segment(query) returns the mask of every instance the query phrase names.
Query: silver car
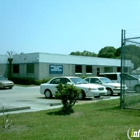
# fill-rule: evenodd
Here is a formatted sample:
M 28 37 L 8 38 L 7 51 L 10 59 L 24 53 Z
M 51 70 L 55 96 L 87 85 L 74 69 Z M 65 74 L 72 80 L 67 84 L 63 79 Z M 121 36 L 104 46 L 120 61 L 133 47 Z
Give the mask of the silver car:
M 14 87 L 14 82 L 13 82 L 2 76 L 0 76 L 0 88 L 7 88 L 12 89 L 13 85 Z
M 90 83 L 97 84 L 99 84 L 105 86 L 107 90 L 107 94 L 110 95 L 116 94 L 120 95 L 121 89 L 121 84 L 120 83 L 116 83 L 112 82 L 109 78 L 103 77 L 88 77 L 84 79 L 86 80 L 86 81 Z M 124 90 L 127 90 L 128 89 L 126 85 L 123 86 Z
M 81 89 L 81 94 L 79 95 L 79 99 L 83 99 L 87 97 L 93 97 L 98 98 L 103 95 L 107 95 L 107 91 L 105 87 L 101 85 L 93 84 L 91 84 L 87 82 L 83 79 L 79 77 L 68 77 L 65 76 L 61 77 L 56 77 L 52 79 L 46 83 L 40 85 L 40 93 L 44 95 L 45 95 L 46 98 L 50 98 L 55 95 L 55 94 L 57 90 L 56 86 L 60 83 L 65 84 L 72 84 L 76 87 L 80 89 Z

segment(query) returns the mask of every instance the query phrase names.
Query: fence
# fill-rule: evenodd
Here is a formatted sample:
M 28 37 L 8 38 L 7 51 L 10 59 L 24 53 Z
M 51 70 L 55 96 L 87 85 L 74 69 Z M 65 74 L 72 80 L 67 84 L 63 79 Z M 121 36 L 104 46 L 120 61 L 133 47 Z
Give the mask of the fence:
M 121 90 L 120 103 L 122 108 L 139 109 L 140 111 L 140 37 L 128 37 L 133 34 L 128 32 L 127 32 L 124 30 L 122 30 L 122 34 L 121 37 L 122 41 L 121 50 L 121 88 L 122 86 Z M 124 90 L 123 87 L 123 85 L 127 85 L 128 89 L 129 90 Z

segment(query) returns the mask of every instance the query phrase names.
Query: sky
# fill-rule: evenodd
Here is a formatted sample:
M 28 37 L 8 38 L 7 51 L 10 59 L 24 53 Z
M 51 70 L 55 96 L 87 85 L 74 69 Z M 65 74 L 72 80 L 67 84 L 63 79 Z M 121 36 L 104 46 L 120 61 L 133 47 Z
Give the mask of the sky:
M 36 52 L 62 54 L 69 54 L 78 51 L 83 52 L 84 50 L 96 53 L 99 53 L 100 50 L 106 46 L 112 46 L 118 49 L 121 45 L 121 31 L 122 29 L 126 30 L 127 36 L 140 36 L 140 0 L 0 0 L 0 54 L 6 54 L 7 51 L 11 51 L 17 53 L 32 53 Z

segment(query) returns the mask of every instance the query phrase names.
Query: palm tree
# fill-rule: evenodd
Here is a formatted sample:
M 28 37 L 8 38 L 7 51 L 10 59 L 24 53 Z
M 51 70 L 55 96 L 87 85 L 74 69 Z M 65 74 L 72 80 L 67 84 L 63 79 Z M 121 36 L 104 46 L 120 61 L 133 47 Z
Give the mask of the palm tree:
M 16 54 L 12 51 L 7 51 L 8 58 L 9 64 L 8 78 L 11 79 L 12 75 L 12 67 L 13 55 Z

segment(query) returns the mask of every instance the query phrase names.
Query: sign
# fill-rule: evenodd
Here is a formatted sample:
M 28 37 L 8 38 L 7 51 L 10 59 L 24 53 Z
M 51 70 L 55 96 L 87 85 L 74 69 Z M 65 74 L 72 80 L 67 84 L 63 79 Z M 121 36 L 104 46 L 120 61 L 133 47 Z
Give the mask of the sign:
M 50 64 L 49 69 L 50 74 L 63 74 L 63 65 L 51 65 Z
M 132 138 L 138 138 L 139 140 L 140 136 L 140 129 L 138 130 L 134 130 L 133 128 L 129 128 L 127 132 L 127 136 L 129 140 L 132 140 Z

